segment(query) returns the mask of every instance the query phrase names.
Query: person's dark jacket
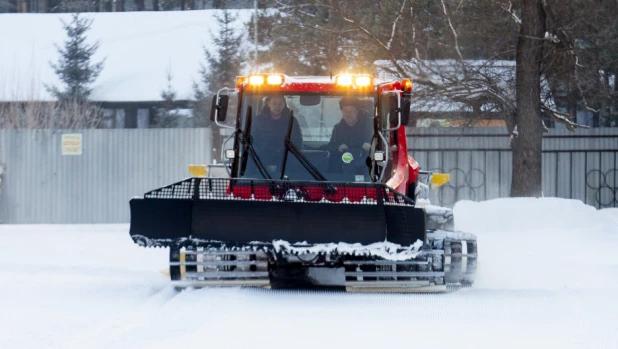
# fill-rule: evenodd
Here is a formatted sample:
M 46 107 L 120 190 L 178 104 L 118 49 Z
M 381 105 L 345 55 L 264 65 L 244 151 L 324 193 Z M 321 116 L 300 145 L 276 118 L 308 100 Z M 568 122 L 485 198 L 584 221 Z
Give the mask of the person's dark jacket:
M 253 144 L 260 159 L 265 164 L 272 164 L 279 165 L 282 159 L 282 154 L 285 148 L 284 140 L 287 133 L 290 115 L 290 109 L 285 107 L 279 119 L 272 119 L 269 107 L 265 107 L 252 121 L 252 127 L 251 134 L 253 137 Z M 301 130 L 298 121 L 294 117 L 292 126 L 291 139 L 292 143 L 301 149 L 303 140 Z
M 339 147 L 343 144 L 347 145 L 350 148 L 361 148 L 364 143 L 371 143 L 373 135 L 373 120 L 365 113 L 361 111 L 358 116 L 358 122 L 353 126 L 349 126 L 342 117 L 340 122 L 334 126 L 329 144 L 326 146 L 331 153 L 339 152 Z

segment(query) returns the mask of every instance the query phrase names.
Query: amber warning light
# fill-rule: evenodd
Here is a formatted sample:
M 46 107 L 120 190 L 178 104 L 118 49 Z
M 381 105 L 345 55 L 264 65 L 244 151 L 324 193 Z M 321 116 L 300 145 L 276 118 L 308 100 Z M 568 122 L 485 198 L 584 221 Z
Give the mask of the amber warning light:
M 406 78 L 402 80 L 402 86 L 404 91 L 407 92 L 411 92 L 412 90 L 412 82 L 411 80 Z
M 237 78 L 237 82 L 239 86 L 243 84 L 247 80 L 249 85 L 257 86 L 264 85 L 282 85 L 284 82 L 284 76 L 281 74 L 261 74 L 257 75 L 251 75 L 247 77 L 241 77 Z
M 267 78 L 267 84 L 272 85 L 281 85 L 283 82 L 283 76 L 281 75 L 269 75 Z
M 265 81 L 264 76 L 258 75 L 251 75 L 253 76 L 249 76 L 249 84 L 254 85 L 263 85 Z
M 357 75 L 351 74 L 353 75 L 340 75 L 336 76 L 336 85 L 344 87 L 370 87 L 373 83 L 373 78 L 368 75 Z
M 241 88 L 242 84 L 246 81 L 246 77 L 244 76 L 238 76 L 237 79 L 237 88 Z

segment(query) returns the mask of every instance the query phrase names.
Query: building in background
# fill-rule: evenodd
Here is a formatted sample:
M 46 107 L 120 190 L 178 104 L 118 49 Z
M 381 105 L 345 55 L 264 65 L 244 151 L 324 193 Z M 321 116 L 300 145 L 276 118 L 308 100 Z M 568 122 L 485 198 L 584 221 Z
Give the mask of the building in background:
M 114 16 L 102 13 L 84 14 L 94 19 L 88 35 L 88 42 L 99 41 L 99 47 L 93 59 L 98 62 L 105 58 L 105 65 L 101 73 L 92 85 L 92 93 L 88 99 L 103 109 L 102 128 L 154 128 L 158 116 L 165 114 L 175 120 L 170 127 L 194 127 L 195 116 L 192 110 L 195 100 L 193 84 L 199 81 L 200 64 L 203 60 L 203 49 L 213 46 L 211 32 L 216 32 L 215 10 L 198 10 L 200 11 L 135 12 Z M 61 84 L 49 63 L 57 60 L 58 54 L 53 44 L 61 44 L 66 38 L 60 19 L 68 19 L 71 14 L 31 14 L 9 15 L 0 15 L 0 32 L 13 34 L 0 36 L 0 107 L 17 106 L 23 109 L 26 104 L 35 103 L 42 108 L 55 102 L 55 98 L 45 89 L 45 85 L 56 85 Z M 249 19 L 254 10 L 238 10 L 239 17 L 235 25 L 242 27 Z M 175 92 L 174 100 L 169 101 L 162 98 L 162 92 L 169 89 Z M 196 115 L 207 119 L 207 115 Z

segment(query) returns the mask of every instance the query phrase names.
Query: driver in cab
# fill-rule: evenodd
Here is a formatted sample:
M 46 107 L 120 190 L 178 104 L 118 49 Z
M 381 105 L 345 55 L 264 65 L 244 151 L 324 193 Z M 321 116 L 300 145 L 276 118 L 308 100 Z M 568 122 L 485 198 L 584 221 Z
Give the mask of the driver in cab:
M 253 137 L 255 146 L 259 156 L 264 165 L 280 165 L 282 160 L 282 155 L 285 148 L 284 142 L 288 129 L 289 121 L 292 116 L 288 107 L 284 96 L 280 95 L 275 95 L 267 98 L 264 109 L 254 119 L 251 133 Z M 292 130 L 290 139 L 298 148 L 302 148 L 303 140 L 301 130 L 298 122 L 294 116 L 292 126 Z
M 365 151 L 369 151 L 370 147 L 370 143 L 373 136 L 373 121 L 371 117 L 360 108 L 360 100 L 354 97 L 343 97 L 339 103 L 342 114 L 342 118 L 340 122 L 334 126 L 330 141 L 327 147 L 331 154 L 341 154 L 347 151 L 355 148 L 359 149 L 361 148 Z

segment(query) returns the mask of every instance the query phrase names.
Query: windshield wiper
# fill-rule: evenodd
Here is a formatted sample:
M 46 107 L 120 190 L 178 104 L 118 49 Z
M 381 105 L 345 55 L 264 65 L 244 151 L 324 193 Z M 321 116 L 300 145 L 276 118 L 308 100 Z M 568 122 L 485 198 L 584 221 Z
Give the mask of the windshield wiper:
M 294 116 L 291 110 L 290 116 L 287 132 L 284 140 L 285 146 L 285 151 L 283 157 L 281 174 L 280 179 L 284 178 L 285 171 L 287 160 L 287 156 L 288 152 L 291 152 L 307 170 L 317 181 L 328 181 L 319 171 L 298 148 L 297 146 L 290 141 L 292 131 Z
M 246 168 L 247 162 L 247 158 L 244 154 L 248 153 L 251 157 L 255 164 L 258 170 L 264 179 L 272 179 L 268 173 L 266 169 L 256 153 L 252 143 L 254 138 L 251 136 L 252 118 L 252 108 L 253 107 L 249 106 L 247 112 L 247 123 L 245 131 L 240 131 L 241 136 L 240 140 L 243 144 L 243 155 L 241 169 L 241 175 L 244 175 Z

